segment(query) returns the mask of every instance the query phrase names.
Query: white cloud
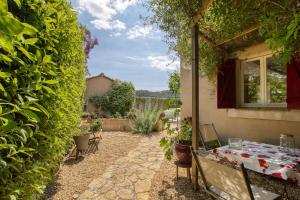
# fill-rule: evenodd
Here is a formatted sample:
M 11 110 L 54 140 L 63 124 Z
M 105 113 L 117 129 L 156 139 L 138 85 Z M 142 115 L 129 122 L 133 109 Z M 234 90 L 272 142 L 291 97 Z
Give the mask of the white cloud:
M 122 22 L 114 18 L 117 14 L 121 13 L 125 10 L 126 10 L 128 6 L 136 4 L 137 0 L 78 0 L 78 8 L 77 8 L 79 12 L 87 11 L 88 12 L 95 18 L 91 23 L 98 29 L 110 30 L 114 29 L 118 30 L 122 30 L 126 29 L 126 25 Z
M 137 3 L 137 0 L 117 0 L 113 1 L 113 6 L 117 11 L 122 12 L 125 10 L 126 10 L 127 7 L 131 5 L 133 5 Z
M 110 30 L 114 29 L 117 30 L 122 30 L 126 29 L 126 25 L 122 22 L 118 20 L 114 20 L 108 21 L 109 20 L 104 20 L 96 19 L 98 20 L 94 20 L 90 22 L 95 26 L 95 28 L 99 29 Z
M 126 58 L 130 60 L 137 61 L 137 60 L 141 60 L 141 58 L 134 56 L 127 56 Z
M 156 68 L 163 71 L 173 71 L 179 69 L 180 65 L 180 64 L 179 60 L 173 60 L 171 59 L 167 56 L 149 56 L 148 55 L 147 60 L 150 61 L 150 66 L 154 68 Z
M 111 33 L 110 36 L 111 37 L 118 37 L 122 35 L 121 32 L 113 32 L 115 33 Z
M 144 38 L 150 34 L 153 28 L 150 26 L 144 26 L 136 25 L 130 29 L 127 33 L 127 38 L 129 39 Z

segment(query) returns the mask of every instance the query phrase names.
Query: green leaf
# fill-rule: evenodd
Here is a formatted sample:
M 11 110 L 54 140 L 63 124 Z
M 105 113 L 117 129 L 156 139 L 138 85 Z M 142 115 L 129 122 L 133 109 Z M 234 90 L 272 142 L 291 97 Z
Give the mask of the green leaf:
M 17 127 L 17 123 L 14 121 L 10 119 L 8 119 L 1 117 L 0 119 L 4 122 L 0 129 L 0 130 L 4 132 L 8 132 L 13 130 Z
M 7 14 L 8 10 L 7 0 L 1 0 L 0 3 L 0 14 L 5 15 L 3 14 Z
M 24 129 L 20 129 L 19 131 L 21 139 L 22 139 L 22 142 L 26 143 L 27 141 L 27 131 Z
M 39 31 L 35 28 L 35 27 L 31 25 L 26 23 L 22 23 L 24 27 L 23 33 L 28 35 L 32 35 L 36 33 L 37 32 Z
M 46 108 L 45 108 L 41 105 L 36 102 L 32 103 L 35 104 L 47 117 L 48 119 L 50 116 L 50 115 Z
M 21 108 L 25 108 L 33 111 L 42 112 L 41 110 L 32 106 L 26 106 L 28 105 L 24 106 Z
M 6 55 L 2 54 L 0 54 L 0 60 L 2 60 L 8 62 L 12 62 L 12 59 Z
M 166 138 L 164 136 L 160 141 L 160 147 L 164 147 L 167 146 L 168 142 Z
M 3 49 L 12 54 L 13 54 L 14 50 L 13 46 L 12 41 L 8 36 L 0 31 L 0 50 L 1 48 Z
M 25 44 L 33 45 L 34 44 L 40 39 L 37 38 L 29 38 L 31 39 L 26 39 L 25 42 Z
M 8 165 L 7 164 L 4 160 L 0 158 L 0 169 L 3 168 L 4 168 Z
M 7 157 L 11 157 L 17 154 L 22 153 L 28 156 L 32 157 L 32 153 L 30 153 L 35 151 L 35 149 L 26 147 L 22 147 L 20 148 L 16 151 L 14 151 L 7 156 Z
M 23 31 L 24 27 L 20 21 L 12 16 L 14 15 L 8 14 L 10 15 L 1 16 L 0 19 L 0 28 L 1 26 L 0 32 L 1 32 L 7 35 L 14 36 L 18 35 L 19 34 Z
M 53 85 L 51 84 L 55 84 L 59 83 L 58 80 L 47 80 L 43 81 L 43 83 Z
M 49 70 L 47 73 L 50 75 L 54 76 L 58 75 L 52 70 Z
M 9 78 L 11 74 L 8 72 L 1 72 L 0 70 L 0 78 Z
M 12 200 L 17 200 L 17 197 L 14 195 L 9 195 L 9 199 Z
M 33 55 L 24 48 L 20 46 L 18 47 L 17 47 L 26 57 L 33 61 L 35 61 L 35 57 L 33 57 Z
M 23 147 L 19 148 L 19 150 L 24 151 L 35 151 L 35 149 L 33 148 L 26 147 Z
M 12 144 L 0 144 L 0 150 L 7 149 L 15 149 L 16 145 Z
M 29 110 L 20 110 L 19 113 L 26 117 L 28 120 L 35 122 L 39 122 L 40 120 L 40 119 L 37 114 Z
M 5 90 L 2 84 L 0 82 L 0 90 L 4 92 L 5 92 Z
M 42 88 L 46 90 L 49 94 L 55 94 L 55 92 L 50 88 L 46 86 L 42 86 Z
M 49 63 L 50 63 L 52 58 L 51 55 L 45 55 L 43 59 L 43 63 L 46 63 L 44 64 Z
M 28 101 L 38 101 L 38 99 L 30 96 L 24 96 L 26 97 Z
M 14 1 L 17 5 L 20 9 L 21 8 L 21 4 L 20 0 L 14 0 Z

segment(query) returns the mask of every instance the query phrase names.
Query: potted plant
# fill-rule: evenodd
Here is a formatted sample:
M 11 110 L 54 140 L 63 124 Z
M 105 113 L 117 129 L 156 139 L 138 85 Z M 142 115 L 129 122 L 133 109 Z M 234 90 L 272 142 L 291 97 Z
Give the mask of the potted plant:
M 95 121 L 90 127 L 89 131 L 93 133 L 94 134 L 102 129 L 102 121 L 99 119 Z
M 180 122 L 180 129 L 177 125 L 177 127 L 172 127 L 172 124 L 169 119 L 165 122 L 166 126 L 167 136 L 162 138 L 160 141 L 160 146 L 164 148 L 165 152 L 165 157 L 170 160 L 172 158 L 174 149 L 179 162 L 180 162 L 184 164 L 190 164 L 192 159 L 191 155 L 190 148 L 192 141 L 192 133 L 191 118 L 186 118 Z
M 80 126 L 80 132 L 81 134 L 77 136 L 72 137 L 74 138 L 74 139 L 77 150 L 76 155 L 76 159 L 77 157 L 79 153 L 79 152 L 83 152 L 87 150 L 88 148 L 89 141 L 90 135 L 88 132 L 89 128 L 89 126 Z
M 97 119 L 90 127 L 89 131 L 93 134 L 93 138 L 89 139 L 90 144 L 94 144 L 96 147 L 97 150 L 98 148 L 98 143 L 100 139 L 102 139 L 101 135 L 97 136 L 95 134 L 100 131 L 102 131 L 102 121 L 99 119 Z

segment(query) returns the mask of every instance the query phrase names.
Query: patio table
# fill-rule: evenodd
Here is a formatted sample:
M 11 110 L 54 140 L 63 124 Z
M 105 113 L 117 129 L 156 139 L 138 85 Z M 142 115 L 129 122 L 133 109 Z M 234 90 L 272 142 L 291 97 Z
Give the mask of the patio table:
M 231 148 L 227 145 L 211 150 L 213 154 L 220 158 L 227 158 L 231 162 L 236 163 L 243 163 L 246 168 L 254 171 L 282 179 L 294 183 L 300 187 L 300 149 L 295 149 L 295 153 L 287 153 L 283 151 L 281 147 L 273 145 L 267 144 L 248 141 L 243 141 L 241 149 L 235 149 Z

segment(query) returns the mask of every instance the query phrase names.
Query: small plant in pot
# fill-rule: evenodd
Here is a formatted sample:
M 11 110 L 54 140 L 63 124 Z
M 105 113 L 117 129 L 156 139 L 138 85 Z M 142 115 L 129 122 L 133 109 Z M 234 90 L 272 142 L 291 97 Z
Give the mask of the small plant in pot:
M 89 140 L 94 142 L 98 139 L 102 139 L 101 135 L 97 136 L 95 135 L 97 132 L 102 131 L 102 121 L 99 119 L 97 119 L 90 127 L 89 131 L 93 134 L 93 138 L 92 138 Z
M 89 128 L 89 126 L 80 126 L 80 135 L 72 137 L 74 138 L 74 139 L 77 150 L 76 155 L 76 159 L 78 155 L 78 154 L 83 152 L 87 150 L 88 148 L 89 141 L 90 135 L 88 132 Z
M 165 157 L 169 160 L 172 158 L 174 149 L 179 162 L 180 162 L 184 164 L 190 164 L 192 159 L 190 149 L 190 147 L 192 143 L 192 131 L 191 120 L 190 118 L 186 118 L 180 122 L 180 129 L 177 125 L 177 127 L 172 127 L 172 123 L 168 119 L 165 123 L 166 127 L 167 136 L 162 138 L 160 141 L 160 145 L 165 151 Z
M 102 129 L 102 121 L 99 119 L 95 121 L 90 127 L 90 132 L 92 132 L 94 134 Z

